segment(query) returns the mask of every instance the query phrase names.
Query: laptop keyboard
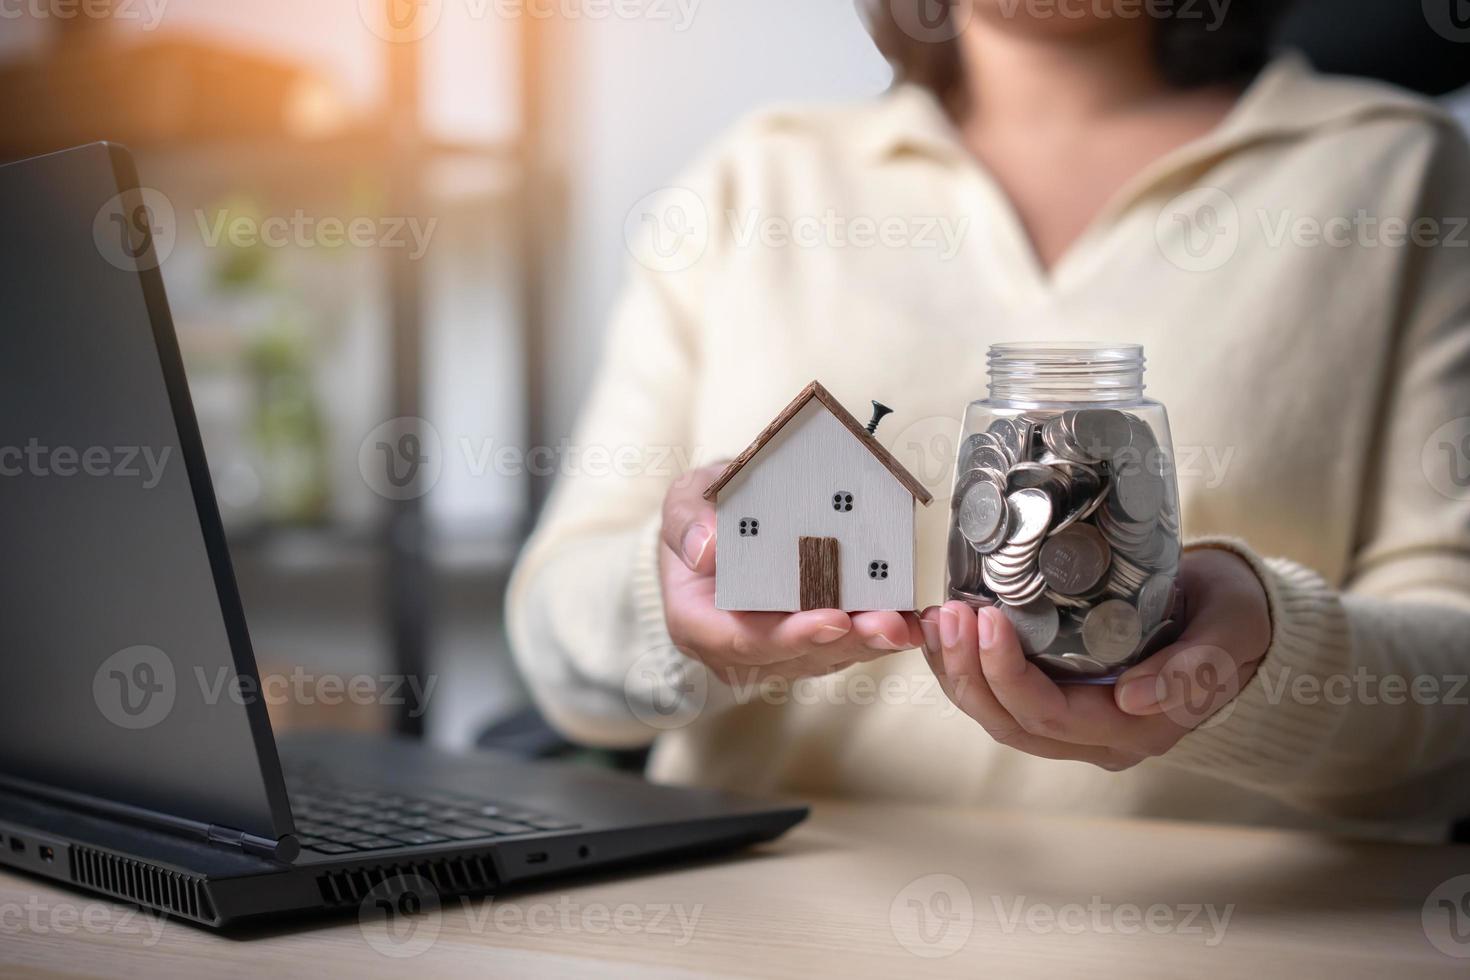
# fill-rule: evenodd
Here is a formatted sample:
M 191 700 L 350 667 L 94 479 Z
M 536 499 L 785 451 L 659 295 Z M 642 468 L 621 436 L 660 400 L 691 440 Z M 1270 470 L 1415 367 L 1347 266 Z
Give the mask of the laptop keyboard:
M 541 832 L 573 830 L 580 825 L 545 813 L 462 793 L 432 792 L 414 795 L 324 782 L 319 778 L 294 780 L 287 777 L 288 794 L 302 847 L 318 854 L 338 855 L 416 845 L 474 841 Z

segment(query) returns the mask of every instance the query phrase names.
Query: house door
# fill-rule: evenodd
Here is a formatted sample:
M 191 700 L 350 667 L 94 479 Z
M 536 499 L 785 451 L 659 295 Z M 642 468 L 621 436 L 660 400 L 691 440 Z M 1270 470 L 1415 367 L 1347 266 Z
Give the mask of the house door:
M 800 537 L 799 542 L 799 589 L 801 610 L 826 609 L 840 609 L 838 550 L 838 540 L 834 538 Z

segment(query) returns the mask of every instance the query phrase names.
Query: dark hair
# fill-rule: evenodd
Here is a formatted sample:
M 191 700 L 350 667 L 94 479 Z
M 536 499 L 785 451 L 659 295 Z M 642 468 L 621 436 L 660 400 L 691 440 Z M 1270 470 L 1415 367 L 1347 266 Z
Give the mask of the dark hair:
M 1245 86 L 1260 70 L 1271 56 L 1276 27 L 1294 0 L 1232 0 L 1221 20 L 1215 23 L 1202 8 L 1199 16 L 1156 16 L 1154 55 L 1162 75 L 1171 86 L 1183 89 L 1215 85 Z M 894 67 L 896 80 L 914 82 L 930 89 L 952 108 L 960 94 L 964 71 L 957 38 L 963 25 L 959 20 L 976 0 L 860 0 L 870 33 L 881 52 Z M 1149 15 L 1154 0 L 1142 0 L 1139 15 Z

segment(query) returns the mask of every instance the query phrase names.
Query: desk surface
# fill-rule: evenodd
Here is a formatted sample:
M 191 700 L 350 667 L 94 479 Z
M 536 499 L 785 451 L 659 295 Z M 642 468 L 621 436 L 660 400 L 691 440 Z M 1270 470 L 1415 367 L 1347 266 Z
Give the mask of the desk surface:
M 948 809 L 832 803 L 815 807 L 813 818 L 781 841 L 737 858 L 583 882 L 491 900 L 446 899 L 437 910 L 393 923 L 355 916 L 225 938 L 11 874 L 0 874 L 0 976 L 283 977 L 528 976 L 547 977 L 636 976 L 933 977 L 1213 976 L 1371 978 L 1470 975 L 1470 876 L 1470 849 L 1350 843 L 1292 833 L 1148 822 L 1048 818 Z

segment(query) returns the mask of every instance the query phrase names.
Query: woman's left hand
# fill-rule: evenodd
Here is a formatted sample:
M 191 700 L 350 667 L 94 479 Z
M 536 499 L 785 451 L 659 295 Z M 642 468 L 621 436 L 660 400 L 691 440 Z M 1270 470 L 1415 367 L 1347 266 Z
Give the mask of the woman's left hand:
M 1246 562 L 1230 552 L 1208 548 L 1188 553 L 1182 561 L 1177 583 L 1186 594 L 1188 623 L 1180 639 L 1122 675 L 1116 686 L 1058 685 L 1025 658 L 1012 624 L 998 608 L 983 608 L 977 612 L 958 600 L 925 610 L 921 617 L 927 659 L 950 699 L 1000 743 L 1042 758 L 1083 761 L 1117 772 L 1166 751 L 1232 700 L 1254 673 L 1270 643 L 1271 627 L 1267 598 L 1258 577 Z

